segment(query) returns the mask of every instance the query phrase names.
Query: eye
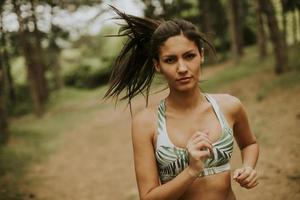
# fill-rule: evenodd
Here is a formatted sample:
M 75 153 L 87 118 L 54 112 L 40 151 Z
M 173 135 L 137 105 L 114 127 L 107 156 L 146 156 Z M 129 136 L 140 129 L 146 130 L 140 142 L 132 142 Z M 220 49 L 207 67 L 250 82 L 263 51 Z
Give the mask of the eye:
M 193 53 L 190 53 L 186 55 L 185 58 L 189 60 L 191 60 L 197 55 Z
M 163 62 L 170 64 L 174 63 L 176 60 L 173 58 L 167 58 L 163 60 L 165 61 Z

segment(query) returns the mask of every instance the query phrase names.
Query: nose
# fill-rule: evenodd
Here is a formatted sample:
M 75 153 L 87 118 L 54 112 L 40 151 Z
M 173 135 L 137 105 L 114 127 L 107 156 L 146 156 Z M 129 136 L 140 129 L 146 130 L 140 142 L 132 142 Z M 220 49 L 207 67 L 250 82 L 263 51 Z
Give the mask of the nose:
M 183 73 L 187 72 L 187 68 L 186 64 L 183 60 L 179 60 L 178 63 L 177 72 L 179 73 Z

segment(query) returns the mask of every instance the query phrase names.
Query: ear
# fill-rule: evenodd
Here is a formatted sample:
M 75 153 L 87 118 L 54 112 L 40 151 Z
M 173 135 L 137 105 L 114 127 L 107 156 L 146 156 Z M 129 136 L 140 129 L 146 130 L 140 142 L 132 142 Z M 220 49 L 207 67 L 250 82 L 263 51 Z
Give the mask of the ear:
M 200 54 L 201 56 L 201 63 L 204 63 L 204 48 L 202 46 Z
M 156 59 L 153 59 L 153 63 L 155 68 L 158 73 L 161 73 L 161 69 L 159 63 Z

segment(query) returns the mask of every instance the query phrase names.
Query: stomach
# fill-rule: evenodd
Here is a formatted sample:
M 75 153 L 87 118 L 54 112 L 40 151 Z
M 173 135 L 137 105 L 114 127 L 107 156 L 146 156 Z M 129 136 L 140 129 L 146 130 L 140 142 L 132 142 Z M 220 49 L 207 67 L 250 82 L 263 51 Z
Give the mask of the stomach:
M 232 190 L 231 185 L 231 176 L 230 171 L 226 171 L 220 173 L 208 176 L 202 177 L 200 177 L 194 181 L 191 185 L 182 196 L 179 200 L 203 200 L 201 199 L 208 200 L 234 200 L 236 199 Z

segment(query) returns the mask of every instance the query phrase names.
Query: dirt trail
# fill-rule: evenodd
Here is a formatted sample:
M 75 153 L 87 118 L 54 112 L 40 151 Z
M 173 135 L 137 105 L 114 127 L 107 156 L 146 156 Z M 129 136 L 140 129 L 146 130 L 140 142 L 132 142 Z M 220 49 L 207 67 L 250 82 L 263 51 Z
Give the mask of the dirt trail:
M 134 173 L 130 132 L 130 114 L 121 107 L 116 109 L 112 108 L 104 109 L 96 113 L 93 117 L 78 124 L 76 130 L 65 134 L 62 138 L 62 146 L 55 154 L 51 155 L 48 161 L 32 167 L 27 178 L 34 181 L 28 191 L 34 195 L 34 199 L 47 200 L 137 200 L 138 196 Z M 300 168 L 299 163 L 300 130 L 299 126 L 300 120 L 300 85 L 285 91 L 275 91 L 261 102 L 256 102 L 253 92 L 257 90 L 261 82 L 275 77 L 268 77 L 257 76 L 239 81 L 221 90 L 240 97 L 246 107 L 253 131 L 257 135 L 260 145 L 260 158 L 257 168 L 261 176 L 259 186 L 252 190 L 243 189 L 233 182 L 233 188 L 238 199 L 248 200 L 253 199 L 270 199 L 275 200 L 286 199 L 293 200 L 300 199 Z M 232 169 L 238 167 L 240 162 L 240 156 L 236 146 L 232 161 Z M 144 101 L 141 97 L 134 101 L 134 112 L 144 107 Z M 166 91 L 150 97 L 150 104 L 153 104 L 166 95 Z M 207 69 L 206 75 L 213 75 L 212 70 L 219 71 L 219 67 Z

